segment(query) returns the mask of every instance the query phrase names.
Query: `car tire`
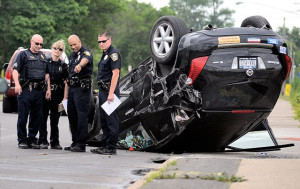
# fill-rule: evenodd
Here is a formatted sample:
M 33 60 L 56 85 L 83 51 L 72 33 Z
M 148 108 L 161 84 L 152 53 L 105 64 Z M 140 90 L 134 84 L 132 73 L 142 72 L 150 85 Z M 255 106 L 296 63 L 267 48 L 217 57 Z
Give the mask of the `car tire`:
M 271 29 L 272 29 L 271 25 L 269 23 L 264 17 L 260 16 L 250 16 L 243 20 L 242 25 L 241 23 L 241 27 L 250 27 L 261 28 L 265 27 Z
M 100 120 L 99 103 L 98 96 L 96 95 L 97 93 L 94 94 L 94 88 L 93 86 L 91 92 L 90 105 L 88 123 L 88 130 L 87 143 L 95 137 L 100 134 L 101 128 Z
M 150 49 L 152 57 L 157 63 L 162 64 L 168 65 L 172 64 L 175 59 L 178 47 L 178 44 L 182 36 L 188 33 L 188 29 L 184 21 L 174 16 L 164 16 L 160 18 L 156 21 L 156 22 L 152 28 L 150 35 Z
M 5 96 L 3 96 L 3 113 L 11 113 L 13 112 L 15 108 L 14 109 L 14 105 L 16 105 L 15 99 Z

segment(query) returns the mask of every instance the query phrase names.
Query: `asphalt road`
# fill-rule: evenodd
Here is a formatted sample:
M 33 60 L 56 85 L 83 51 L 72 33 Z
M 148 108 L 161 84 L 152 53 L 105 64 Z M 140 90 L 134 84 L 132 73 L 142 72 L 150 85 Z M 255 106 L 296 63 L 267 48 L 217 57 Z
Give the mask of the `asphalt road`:
M 151 169 L 156 168 L 160 164 L 152 162 L 156 160 L 169 159 L 168 155 L 164 154 L 142 152 L 122 150 L 117 150 L 117 155 L 109 156 L 94 154 L 90 152 L 91 147 L 88 147 L 86 153 L 77 153 L 61 150 L 51 150 L 19 149 L 17 145 L 16 125 L 17 121 L 17 114 L 6 114 L 2 113 L 2 102 L 0 102 L 1 111 L 0 114 L 0 189 L 13 189 L 18 188 L 27 189 L 65 189 L 70 188 L 74 189 L 95 188 L 126 188 L 132 183 L 142 178 L 145 173 Z M 60 133 L 60 141 L 62 146 L 70 146 L 71 140 L 67 117 L 62 115 L 59 123 Z
M 300 135 L 299 122 L 291 119 L 292 111 L 288 102 L 282 102 L 280 108 L 275 108 L 270 117 L 269 122 L 277 139 L 280 144 L 293 143 L 297 146 L 282 149 L 281 151 L 263 152 L 242 152 L 234 153 L 230 152 L 212 153 L 202 153 L 166 154 L 152 153 L 122 150 L 117 150 L 117 156 L 107 156 L 89 153 L 90 147 L 88 147 L 86 153 L 76 153 L 60 150 L 38 150 L 30 149 L 24 150 L 17 147 L 16 125 L 17 119 L 17 114 L 2 114 L 2 107 L 0 111 L 0 189 L 21 188 L 40 189 L 81 188 L 126 188 L 135 182 L 143 178 L 143 174 L 162 166 L 153 160 L 165 160 L 169 158 L 179 158 L 177 167 L 181 170 L 198 168 L 203 171 L 220 171 L 225 170 L 230 173 L 235 174 L 238 168 L 238 162 L 242 159 L 300 159 Z M 185 187 L 194 188 L 199 185 L 204 188 L 228 188 L 228 183 L 212 182 L 205 182 L 194 179 L 186 180 L 161 180 L 153 181 L 153 184 L 149 184 L 144 188 L 187 188 Z M 61 146 L 68 146 L 71 142 L 67 117 L 63 116 L 59 121 Z M 0 108 L 2 106 L 2 102 L 0 102 Z

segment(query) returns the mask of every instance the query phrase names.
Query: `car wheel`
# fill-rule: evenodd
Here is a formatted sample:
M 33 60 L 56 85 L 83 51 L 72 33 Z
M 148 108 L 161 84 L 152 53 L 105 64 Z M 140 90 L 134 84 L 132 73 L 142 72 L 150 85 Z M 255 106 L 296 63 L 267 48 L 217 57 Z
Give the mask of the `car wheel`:
M 150 49 L 152 57 L 157 63 L 162 64 L 172 64 L 172 63 L 175 59 L 179 41 L 180 41 L 181 37 L 187 33 L 188 33 L 188 29 L 184 21 L 176 17 L 172 16 L 165 16 L 160 18 L 159 18 L 154 25 L 151 31 L 150 36 Z
M 248 17 L 242 22 L 241 27 L 251 27 L 260 28 L 265 27 L 271 29 L 272 29 L 271 25 L 269 23 L 264 17 L 260 16 L 250 16 L 252 17 Z
M 3 99 L 3 113 L 12 113 L 14 109 L 14 103 L 15 105 L 14 100 L 13 98 L 10 98 L 6 96 L 4 96 Z

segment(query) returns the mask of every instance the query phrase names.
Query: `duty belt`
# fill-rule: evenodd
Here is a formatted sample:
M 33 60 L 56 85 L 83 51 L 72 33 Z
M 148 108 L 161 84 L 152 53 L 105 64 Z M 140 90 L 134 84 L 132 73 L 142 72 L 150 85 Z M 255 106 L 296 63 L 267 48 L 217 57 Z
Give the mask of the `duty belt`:
M 68 80 L 68 85 L 72 87 L 80 86 L 80 81 L 78 77 L 72 77 L 72 78 Z
M 33 89 L 41 90 L 45 88 L 45 82 L 43 81 L 39 81 L 41 82 L 29 82 L 28 85 L 30 93 L 32 90 Z
M 51 84 L 50 87 L 51 91 L 55 91 L 59 89 L 59 88 L 62 89 L 62 84 Z
M 100 89 L 105 91 L 109 91 L 110 87 L 110 82 L 105 82 L 101 80 L 97 82 Z
M 80 87 L 84 89 L 89 89 L 91 86 L 91 78 L 84 78 L 80 79 L 77 77 L 72 77 L 72 78 L 68 80 L 68 85 L 71 87 Z

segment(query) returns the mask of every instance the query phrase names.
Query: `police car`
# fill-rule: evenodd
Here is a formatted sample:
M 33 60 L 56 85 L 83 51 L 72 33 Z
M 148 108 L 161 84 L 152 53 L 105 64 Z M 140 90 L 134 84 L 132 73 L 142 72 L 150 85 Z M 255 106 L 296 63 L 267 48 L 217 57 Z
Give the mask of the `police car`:
M 20 52 L 24 50 L 27 50 L 22 47 L 19 47 L 14 53 L 11 58 L 9 62 L 10 63 L 5 63 L 4 66 L 3 66 L 6 71 L 5 72 L 5 78 L 8 84 L 8 88 L 7 92 L 3 95 L 3 104 L 2 102 L 3 113 L 9 113 L 16 112 L 18 111 L 17 100 L 17 95 L 15 92 L 15 84 L 13 80 L 12 73 L 13 69 L 13 65 L 14 65 Z M 51 49 L 41 49 L 41 51 L 45 54 L 47 59 L 51 57 Z M 69 61 L 64 51 L 61 58 L 64 62 L 69 63 Z
M 260 16 L 253 16 L 245 19 L 240 27 L 234 28 L 214 28 L 211 24 L 200 31 L 189 30 L 181 19 L 173 16 L 163 16 L 155 23 L 150 34 L 150 46 L 151 56 L 130 72 L 120 80 L 121 104 L 118 109 L 120 120 L 119 147 L 127 149 L 132 147 L 137 150 L 158 151 L 224 151 L 225 149 L 242 150 L 245 146 L 234 143 L 249 137 L 249 133 L 264 132 L 265 140 L 259 141 L 252 145 L 248 145 L 247 150 L 258 150 L 268 146 L 269 150 L 284 147 L 278 144 L 266 119 L 275 105 L 280 94 L 282 84 L 288 76 L 292 65 L 292 61 L 288 54 L 286 41 L 272 29 L 267 20 Z M 89 142 L 99 140 L 101 133 L 101 125 L 95 123 L 90 131 L 98 131 L 89 133 Z

